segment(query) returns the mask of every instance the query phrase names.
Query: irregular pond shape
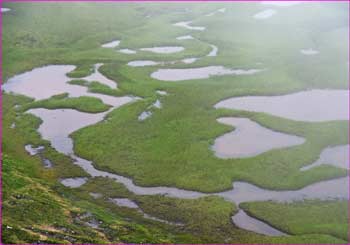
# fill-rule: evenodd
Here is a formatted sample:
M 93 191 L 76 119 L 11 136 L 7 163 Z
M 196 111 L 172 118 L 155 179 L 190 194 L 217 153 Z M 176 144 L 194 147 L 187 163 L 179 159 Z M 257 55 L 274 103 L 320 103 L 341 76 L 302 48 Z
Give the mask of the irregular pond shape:
M 186 36 L 180 36 L 175 39 L 179 40 L 189 40 L 194 39 L 193 36 L 189 35 L 184 35 Z
M 318 160 L 311 164 L 303 167 L 299 170 L 304 171 L 305 171 L 317 166 L 325 164 L 329 164 L 340 168 L 349 169 L 349 165 L 350 161 L 349 156 L 349 145 L 342 145 L 338 146 L 328 147 L 322 151 Z
M 44 168 L 52 168 L 53 166 L 52 162 L 48 159 L 44 158 L 43 157 L 42 162 L 44 166 Z
M 116 89 L 117 87 L 117 83 L 114 81 L 109 79 L 102 74 L 100 73 L 98 69 L 104 64 L 101 63 L 99 63 L 94 65 L 94 72 L 90 75 L 79 79 L 81 79 L 86 80 L 90 82 L 96 81 L 108 86 L 113 89 Z
M 88 194 L 93 197 L 95 199 L 101 198 L 103 195 L 101 193 L 97 193 L 91 192 Z
M 160 69 L 152 73 L 151 76 L 152 78 L 164 81 L 178 81 L 198 79 L 203 79 L 208 78 L 211 76 L 235 75 L 249 75 L 254 74 L 261 71 L 261 69 L 251 69 L 247 70 L 239 69 L 232 69 L 226 68 L 222 66 L 210 66 L 206 67 L 195 68 L 175 69 Z
M 236 127 L 233 131 L 225 134 L 217 138 L 212 148 L 218 158 L 241 158 L 252 157 L 271 150 L 284 148 L 302 144 L 306 141 L 304 138 L 277 132 L 261 126 L 257 123 L 247 118 L 226 117 L 217 119 L 217 122 Z
M 213 45 L 210 45 L 212 49 L 211 51 L 207 56 L 211 57 L 216 56 L 217 56 L 218 49 L 217 46 Z
M 309 90 L 278 96 L 252 96 L 236 97 L 224 100 L 216 104 L 214 108 L 223 108 L 267 113 L 276 116 L 298 121 L 303 121 L 316 122 L 336 120 L 349 120 L 349 90 Z
M 101 47 L 106 48 L 114 48 L 118 46 L 119 46 L 120 42 L 120 40 L 116 40 L 109 42 L 101 45 Z
M 50 141 L 52 145 L 57 151 L 68 155 L 72 153 L 73 142 L 69 136 L 70 134 L 79 129 L 87 126 L 95 124 L 103 120 L 105 116 L 112 110 L 118 107 L 128 103 L 132 101 L 132 98 L 128 97 L 120 97 L 119 105 L 105 112 L 92 114 L 93 113 L 89 113 L 81 112 L 71 109 L 56 109 L 52 110 L 40 108 L 27 110 L 27 112 L 32 114 L 42 119 L 43 122 L 40 125 L 38 130 L 42 137 L 42 138 Z
M 160 100 L 157 99 L 155 103 L 151 105 L 153 106 L 151 107 L 154 107 L 158 109 L 161 109 L 162 108 L 162 104 L 161 104 Z
M 251 184 L 244 182 L 234 182 L 233 185 L 234 189 L 227 191 L 211 194 L 214 195 L 220 196 L 229 201 L 238 204 L 242 202 L 263 201 L 271 201 L 288 202 L 299 201 L 307 199 L 321 199 L 325 200 L 342 199 L 347 199 L 349 194 L 348 186 L 349 182 L 348 177 L 341 178 L 318 182 L 310 185 L 298 190 L 282 191 L 276 191 L 263 189 Z M 144 187 L 135 185 L 132 180 L 126 177 L 119 175 L 95 169 L 91 161 L 72 155 L 75 160 L 74 164 L 78 165 L 93 177 L 107 177 L 115 180 L 120 183 L 124 184 L 127 189 L 137 195 L 164 195 L 177 198 L 192 199 L 208 196 L 209 194 L 172 187 Z
M 165 47 L 161 47 L 143 48 L 139 49 L 142 51 L 146 51 L 155 53 L 168 54 L 180 52 L 184 50 L 184 47 L 178 46 L 163 46 Z
M 271 17 L 272 16 L 277 13 L 277 11 L 272 9 L 268 9 L 266 10 L 265 10 L 254 15 L 253 17 L 256 19 L 266 19 Z
M 137 61 L 132 61 L 126 64 L 129 66 L 136 67 L 150 66 L 153 66 L 161 64 L 161 63 L 149 60 L 139 60 Z
M 178 22 L 172 25 L 176 26 L 181 27 L 192 30 L 195 30 L 202 31 L 206 29 L 206 27 L 197 26 L 193 26 L 189 25 L 194 21 L 184 21 L 182 22 Z
M 199 59 L 200 58 L 184 58 L 186 59 L 182 59 L 181 61 L 186 64 L 190 64 L 193 63 Z
M 2 87 L 5 92 L 25 95 L 33 98 L 36 100 L 47 99 L 54 95 L 65 93 L 68 93 L 69 97 L 73 97 L 88 96 L 98 98 L 102 100 L 106 104 L 114 106 L 118 106 L 125 96 L 120 98 L 112 96 L 101 94 L 88 92 L 88 87 L 66 83 L 71 80 L 66 74 L 74 70 L 76 66 L 70 65 L 50 65 L 45 67 L 36 68 L 32 70 L 15 76 L 9 79 Z M 111 82 L 117 86 L 112 80 Z
M 79 166 L 93 177 L 107 177 L 124 184 L 127 189 L 138 195 L 165 195 L 177 198 L 189 198 L 191 199 L 206 196 L 209 194 L 181 189 L 172 187 L 144 187 L 135 185 L 131 179 L 123 176 L 95 169 L 92 162 L 74 155 L 73 150 L 73 145 L 69 136 L 69 131 L 77 130 L 88 125 L 94 121 L 99 121 L 103 119 L 104 115 L 110 112 L 99 113 L 96 119 L 94 114 L 87 113 L 83 116 L 92 116 L 88 123 L 82 123 L 74 122 L 72 127 L 68 122 L 68 130 L 64 127 L 57 127 L 55 126 L 65 123 L 67 119 L 72 119 L 62 110 L 56 110 L 63 112 L 51 115 L 48 109 L 33 109 L 29 111 L 37 114 L 44 121 L 37 131 L 42 131 L 43 138 L 48 139 L 56 150 L 70 156 L 74 160 L 74 164 Z M 248 201 L 262 201 L 266 200 L 285 201 L 291 201 L 318 198 L 325 199 L 347 199 L 349 193 L 347 187 L 349 183 L 347 177 L 333 180 L 324 181 L 310 185 L 299 190 L 291 191 L 273 191 L 260 188 L 248 183 L 238 182 L 233 183 L 234 189 L 229 191 L 214 193 L 212 195 L 222 196 L 227 200 L 237 204 Z M 87 178 L 69 178 L 60 181 L 64 184 L 71 187 L 78 187 L 85 183 Z M 22 94 L 27 95 L 33 92 L 28 84 L 29 89 L 24 90 Z M 61 145 L 55 143 L 57 137 L 62 141 Z M 58 115 L 55 118 L 56 123 L 51 123 L 52 117 Z M 128 97 L 131 100 L 136 99 Z M 81 113 L 75 110 L 75 113 Z M 74 69 L 73 65 L 70 69 Z M 78 114 L 77 118 L 81 118 Z
M 301 201 L 309 199 L 334 200 L 339 199 L 348 199 L 349 195 L 349 177 L 343 177 L 335 179 L 318 182 L 307 186 L 301 189 L 295 190 L 278 191 L 263 189 L 252 184 L 238 181 L 233 183 L 233 189 L 225 192 L 217 193 L 218 196 L 222 196 L 228 201 L 233 202 L 237 204 L 244 202 L 266 201 L 287 202 Z
M 12 10 L 9 8 L 1 8 L 1 13 L 8 12 Z
M 147 214 L 141 210 L 137 204 L 133 201 L 127 198 L 109 198 L 110 201 L 117 205 L 122 207 L 126 207 L 134 209 L 137 209 L 139 213 L 143 214 L 144 218 L 150 219 L 156 221 L 172 225 L 184 225 L 180 223 L 175 223 L 164 220 Z
M 302 49 L 300 50 L 301 54 L 308 55 L 315 55 L 319 53 L 320 52 L 311 48 L 309 49 Z
M 131 179 L 123 176 L 96 169 L 93 165 L 91 161 L 81 158 L 73 154 L 72 158 L 76 161 L 73 163 L 79 166 L 93 177 L 107 177 L 113 179 L 118 182 L 124 184 L 127 188 L 129 190 L 134 193 L 138 195 L 167 195 L 172 197 L 183 198 L 190 198 L 190 199 L 202 197 L 207 195 L 207 194 L 194 191 L 189 191 L 171 187 L 144 187 L 135 185 Z
M 129 54 L 133 54 L 138 53 L 134 50 L 128 49 L 122 49 L 118 50 L 120 53 Z
M 219 9 L 210 13 L 205 16 L 209 16 L 208 17 L 215 15 L 217 13 L 225 13 L 226 12 L 226 8 L 222 8 L 220 9 Z
M 156 93 L 162 96 L 168 95 L 169 94 L 165 91 L 161 90 L 156 90 Z
M 273 191 L 260 188 L 248 183 L 240 182 L 233 182 L 234 189 L 232 190 L 212 194 L 215 195 L 221 196 L 228 200 L 237 204 L 241 202 L 274 200 L 279 201 L 291 201 L 316 198 L 325 199 L 336 199 L 334 198 L 344 199 L 348 199 L 348 177 L 319 182 L 298 190 L 290 191 Z M 92 162 L 72 154 L 73 150 L 73 146 L 70 141 L 64 140 L 64 142 L 69 145 L 63 147 L 64 151 L 60 150 L 60 146 L 57 150 L 71 156 L 75 160 L 74 163 L 79 166 L 93 177 L 107 177 L 115 180 L 125 185 L 128 190 L 138 195 L 167 195 L 171 197 L 182 198 L 189 198 L 191 199 L 206 196 L 209 194 L 193 191 L 185 190 L 173 187 L 144 187 L 135 185 L 130 178 L 107 172 L 98 170 L 93 166 Z M 48 128 L 47 131 L 55 131 L 58 135 L 61 129 L 63 134 L 67 133 L 63 127 L 55 128 L 55 124 L 53 124 L 52 129 Z M 58 117 L 56 121 L 63 123 L 68 117 Z M 49 140 L 53 146 L 54 144 L 54 138 L 50 138 Z M 47 132 L 43 132 L 43 135 L 47 135 Z M 44 125 L 46 120 L 44 119 Z
M 261 1 L 260 3 L 264 5 L 272 5 L 280 7 L 287 7 L 297 5 L 303 2 L 301 1 Z
M 245 230 L 253 231 L 253 232 L 265 235 L 272 236 L 281 236 L 286 235 L 286 234 L 278 230 L 263 222 L 248 215 L 242 210 L 240 209 L 232 218 L 233 223 L 238 227 Z
M 126 207 L 135 209 L 139 209 L 139 206 L 133 201 L 127 198 L 109 198 L 110 201 L 117 205 L 122 207 Z
M 87 178 L 85 177 L 78 177 L 74 178 L 70 178 L 62 179 L 61 178 L 60 183 L 67 187 L 73 188 L 77 188 L 81 186 L 87 182 Z
M 146 111 L 142 112 L 138 117 L 138 120 L 141 121 L 145 120 L 150 117 L 152 116 L 152 112 L 148 111 Z
M 25 146 L 25 150 L 32 156 L 36 155 L 44 150 L 45 147 L 44 146 L 40 146 L 36 147 L 36 148 L 31 145 L 32 144 L 28 144 L 26 145 Z

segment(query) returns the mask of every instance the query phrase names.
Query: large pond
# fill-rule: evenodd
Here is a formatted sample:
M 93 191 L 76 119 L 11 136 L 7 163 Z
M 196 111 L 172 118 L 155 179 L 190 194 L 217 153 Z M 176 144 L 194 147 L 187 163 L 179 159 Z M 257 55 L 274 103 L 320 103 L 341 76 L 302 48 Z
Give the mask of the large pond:
M 32 70 L 15 76 L 9 79 L 1 88 L 6 92 L 25 95 L 36 100 L 47 99 L 54 95 L 65 93 L 68 93 L 69 97 L 73 97 L 88 96 L 98 98 L 102 100 L 106 104 L 114 106 L 118 106 L 120 103 L 120 98 L 96 93 L 89 92 L 87 87 L 67 83 L 71 80 L 66 74 L 74 70 L 76 66 L 70 65 L 51 65 L 37 68 Z M 98 69 L 102 64 L 96 64 L 94 73 L 84 78 L 84 79 L 91 80 L 98 79 L 97 81 L 112 87 L 116 87 L 117 86 L 116 82 L 112 81 L 101 74 Z
M 210 66 L 206 67 L 195 68 L 173 69 L 160 69 L 152 73 L 151 77 L 158 80 L 175 82 L 180 81 L 198 79 L 204 79 L 208 78 L 212 76 L 235 75 L 251 75 L 257 73 L 261 71 L 260 69 L 250 69 L 246 70 L 240 69 L 232 69 L 226 68 L 222 66 Z
M 299 145 L 305 142 L 304 138 L 273 131 L 263 127 L 247 118 L 239 118 L 230 117 L 226 118 L 219 118 L 217 121 L 221 123 L 235 127 L 235 129 L 231 132 L 223 135 L 217 138 L 212 148 L 214 151 L 216 156 L 222 158 L 239 158 L 252 157 L 273 149 L 277 149 Z
M 299 121 L 319 122 L 323 121 L 340 120 L 349 120 L 349 90 L 310 90 L 279 96 L 252 96 L 236 97 L 224 100 L 216 104 L 214 108 L 224 108 L 257 112 L 262 112 L 289 119 Z

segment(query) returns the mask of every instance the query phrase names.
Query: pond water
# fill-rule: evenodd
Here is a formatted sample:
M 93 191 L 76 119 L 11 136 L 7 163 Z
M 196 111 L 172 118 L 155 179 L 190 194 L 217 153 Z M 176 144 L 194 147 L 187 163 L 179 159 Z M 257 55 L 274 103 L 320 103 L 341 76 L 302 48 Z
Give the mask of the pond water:
M 169 94 L 165 91 L 161 90 L 156 90 L 156 93 L 162 96 L 168 95 Z
M 87 178 L 83 177 L 78 177 L 74 178 L 70 178 L 62 179 L 61 178 L 60 183 L 67 187 L 73 188 L 77 188 L 81 186 L 87 182 Z
M 217 122 L 227 125 L 233 126 L 236 128 L 231 132 L 227 133 L 217 138 L 212 148 L 218 158 L 241 158 L 252 157 L 271 150 L 284 148 L 299 145 L 305 142 L 304 138 L 277 132 L 261 126 L 257 123 L 247 118 L 225 117 L 227 118 L 219 118 Z
M 100 193 L 91 192 L 89 193 L 90 195 L 91 196 L 95 199 L 101 198 L 103 195 Z
M 225 13 L 226 12 L 226 8 L 221 8 L 217 10 L 205 15 L 206 16 L 210 17 L 211 16 L 215 15 L 217 13 Z
M 69 135 L 79 129 L 102 121 L 107 114 L 112 110 L 120 106 L 135 100 L 135 98 L 124 96 L 126 97 L 113 97 L 119 101 L 113 108 L 105 112 L 96 114 L 90 113 L 85 113 L 69 109 L 58 109 L 54 110 L 42 109 L 32 109 L 28 111 L 42 119 L 42 123 L 38 129 L 43 138 L 49 140 L 51 144 L 56 150 L 69 156 L 74 160 L 74 164 L 79 166 L 93 177 L 107 177 L 124 184 L 126 188 L 137 195 L 167 195 L 171 197 L 182 198 L 197 198 L 209 195 L 209 194 L 172 187 L 148 187 L 138 186 L 133 183 L 132 179 L 116 174 L 98 170 L 94 166 L 91 161 L 79 157 L 74 154 L 72 140 Z M 223 197 L 229 201 L 236 203 L 251 201 L 262 201 L 269 200 L 287 202 L 316 198 L 325 199 L 347 199 L 349 194 L 348 189 L 348 177 L 342 178 L 315 183 L 298 190 L 280 191 L 275 191 L 263 189 L 251 184 L 243 182 L 233 182 L 234 189 L 227 191 L 211 194 Z M 43 68 L 37 68 L 30 72 L 18 75 L 11 79 L 4 85 L 5 90 L 15 92 L 35 98 L 46 98 L 59 93 L 70 92 L 75 95 L 87 92 L 79 90 L 78 93 L 74 93 L 76 87 L 82 88 L 80 86 L 66 85 L 67 77 L 64 75 L 75 68 L 74 66 L 48 66 Z M 81 186 L 88 180 L 82 176 L 81 178 L 69 178 L 60 180 L 62 184 L 69 187 L 74 188 Z M 246 74 L 252 72 L 243 70 L 237 73 Z M 52 69 L 53 73 L 49 74 L 46 69 Z M 55 86 L 57 82 L 60 86 Z
M 9 8 L 1 8 L 1 13 L 8 12 L 12 10 Z
M 101 45 L 101 47 L 106 48 L 114 48 L 118 46 L 119 46 L 120 42 L 120 40 L 116 40 L 109 42 Z
M 129 49 L 122 49 L 118 50 L 120 53 L 129 54 L 133 54 L 137 53 L 137 51 Z
M 244 202 L 263 201 L 272 201 L 288 203 L 288 202 L 301 201 L 308 199 L 319 199 L 323 200 L 348 199 L 349 191 L 348 187 L 349 185 L 349 177 L 343 177 L 335 179 L 318 182 L 297 190 L 291 190 L 281 191 L 269 190 L 261 188 L 249 183 L 243 182 L 238 181 L 233 183 L 233 189 L 228 191 L 223 192 L 216 194 L 223 197 L 227 200 L 233 202 L 237 204 Z
M 272 9 L 268 9 L 266 10 L 265 10 L 254 15 L 253 17 L 256 19 L 266 19 L 271 17 L 272 16 L 277 13 L 277 11 Z
M 67 83 L 72 79 L 66 76 L 66 74 L 74 70 L 76 66 L 68 65 L 50 65 L 45 67 L 36 68 L 32 70 L 15 76 L 9 79 L 2 87 L 5 92 L 25 95 L 36 100 L 47 99 L 54 95 L 65 93 L 68 93 L 69 97 L 89 96 L 101 99 L 104 103 L 113 106 L 118 106 L 127 100 L 129 101 L 135 99 L 127 96 L 122 97 L 118 97 L 89 92 L 87 87 Z M 91 80 L 98 79 L 104 83 L 104 84 L 116 87 L 118 85 L 113 81 L 109 80 L 97 71 L 96 71 L 91 75 L 83 79 Z M 95 67 L 96 70 L 102 65 L 98 63 Z
M 108 86 L 113 89 L 115 89 L 117 88 L 117 84 L 116 82 L 109 79 L 99 72 L 99 68 L 104 64 L 100 63 L 94 65 L 94 72 L 90 75 L 79 79 L 81 79 L 86 80 L 90 82 L 96 81 Z
M 36 155 L 44 150 L 44 146 L 40 146 L 36 147 L 36 148 L 31 145 L 32 144 L 29 144 L 25 145 L 25 150 L 32 156 Z
M 193 63 L 199 59 L 200 58 L 184 58 L 186 59 L 182 59 L 181 61 L 186 64 L 190 64 Z
M 140 60 L 136 61 L 131 61 L 126 64 L 129 66 L 136 67 L 151 66 L 159 65 L 160 63 L 154 61 L 148 60 Z
M 338 146 L 328 147 L 322 151 L 318 160 L 311 164 L 303 167 L 299 170 L 304 171 L 305 171 L 317 166 L 324 165 L 322 164 L 327 164 L 335 166 L 340 168 L 349 169 L 349 165 L 350 161 L 349 156 L 349 145 L 342 145 Z
M 213 45 L 210 45 L 212 49 L 211 52 L 206 56 L 212 57 L 213 56 L 217 56 L 218 49 L 217 46 Z
M 195 68 L 173 69 L 160 69 L 152 73 L 151 77 L 158 80 L 167 81 L 178 81 L 198 79 L 204 79 L 208 78 L 212 76 L 235 75 L 251 75 L 257 73 L 261 71 L 260 69 L 251 69 L 247 70 L 239 69 L 232 69 L 226 68 L 222 66 L 210 66 L 206 67 Z
M 142 51 L 146 51 L 155 53 L 168 54 L 180 52 L 184 50 L 184 47 L 178 46 L 163 46 L 165 47 L 161 47 L 143 48 L 139 49 Z
M 189 25 L 194 21 L 185 21 L 181 22 L 178 22 L 172 25 L 176 26 L 181 27 L 192 30 L 203 31 L 207 28 L 206 27 L 198 26 L 193 26 Z
M 252 96 L 236 97 L 224 100 L 216 104 L 214 108 L 223 108 L 267 113 L 276 116 L 298 121 L 303 121 L 316 122 L 336 120 L 349 120 L 349 90 L 309 90 L 290 94 L 275 96 Z
M 281 236 L 286 235 L 286 234 L 272 227 L 267 224 L 248 215 L 242 210 L 240 209 L 237 214 L 235 214 L 232 218 L 233 223 L 237 226 L 242 229 L 248 230 L 257 233 L 270 236 Z
M 143 214 L 143 216 L 144 218 L 172 225 L 182 225 L 184 224 L 171 222 L 155 217 L 150 215 L 146 213 L 142 210 L 140 208 L 135 202 L 127 198 L 110 198 L 109 200 L 113 203 L 121 207 L 127 207 L 133 209 L 137 209 L 139 213 Z
M 140 121 L 143 121 L 152 116 L 153 113 L 149 111 L 145 111 L 141 113 L 138 117 L 139 122 Z
M 130 208 L 137 209 L 139 208 L 137 204 L 133 201 L 127 198 L 110 198 L 109 200 L 115 204 L 122 207 L 126 207 Z
M 27 110 L 27 112 L 36 116 L 42 119 L 44 121 L 40 125 L 38 131 L 41 134 L 42 138 L 50 141 L 52 145 L 57 151 L 68 155 L 73 153 L 72 146 L 73 148 L 73 143 L 69 135 L 75 131 L 81 128 L 91 125 L 95 124 L 103 120 L 106 115 L 112 110 L 118 107 L 133 101 L 133 99 L 129 97 L 119 97 L 119 105 L 105 112 L 92 114 L 92 113 L 81 112 L 71 109 L 56 109 L 52 110 L 40 108 Z
M 48 159 L 44 158 L 43 157 L 42 162 L 44 167 L 47 168 L 52 168 L 53 166 L 52 162 Z
M 320 52 L 311 48 L 309 49 L 302 49 L 300 50 L 301 54 L 306 55 L 315 55 L 319 53 Z
M 175 39 L 179 40 L 188 40 L 195 39 L 190 35 L 186 35 L 184 36 L 180 36 Z

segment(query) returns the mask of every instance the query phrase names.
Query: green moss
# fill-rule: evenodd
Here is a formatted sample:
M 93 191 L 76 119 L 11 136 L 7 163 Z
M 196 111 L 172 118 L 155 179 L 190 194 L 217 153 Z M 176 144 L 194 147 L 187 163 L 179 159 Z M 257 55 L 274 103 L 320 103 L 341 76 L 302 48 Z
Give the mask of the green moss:
M 299 168 L 313 162 L 327 145 L 348 144 L 348 122 L 305 123 L 288 120 L 259 113 L 213 109 L 213 105 L 223 99 L 235 96 L 284 94 L 307 89 L 346 89 L 348 85 L 347 59 L 348 49 L 347 41 L 348 3 L 314 3 L 310 6 L 283 9 L 283 13 L 267 20 L 259 21 L 251 17 L 262 9 L 259 5 L 214 3 L 208 4 L 183 3 L 117 4 L 85 3 L 7 3 L 3 5 L 14 11 L 3 15 L 3 80 L 36 67 L 51 64 L 73 64 L 78 68 L 67 75 L 75 79 L 70 83 L 89 87 L 90 92 L 119 96 L 129 94 L 144 98 L 110 113 L 108 122 L 88 127 L 73 134 L 76 154 L 94 161 L 95 167 L 130 176 L 137 185 L 173 186 L 210 192 L 231 188 L 233 180 L 241 180 L 272 189 L 296 189 L 321 180 L 347 175 L 347 171 L 329 166 L 322 166 L 300 173 Z M 26 97 L 3 94 L 3 136 L 2 149 L 4 153 L 4 223 L 15 228 L 3 232 L 3 241 L 10 243 L 37 242 L 38 236 L 49 235 L 44 242 L 61 243 L 118 243 L 122 242 L 165 243 L 199 243 L 208 242 L 231 243 L 345 243 L 344 222 L 328 222 L 328 218 L 320 220 L 309 226 L 300 226 L 300 235 L 274 238 L 262 236 L 239 229 L 231 224 L 230 217 L 237 208 L 221 199 L 212 197 L 195 200 L 176 200 L 165 197 L 141 197 L 133 195 L 119 184 L 100 178 L 93 178 L 85 185 L 75 190 L 64 187 L 57 182 L 60 177 L 89 176 L 68 157 L 58 153 L 37 132 L 41 120 L 13 107 L 17 104 L 22 108 L 71 108 L 88 112 L 106 111 L 109 107 L 92 98 L 66 98 L 66 93 L 43 101 L 34 102 Z M 210 148 L 215 138 L 234 129 L 216 122 L 220 116 L 235 116 L 248 117 L 266 127 L 306 138 L 306 144 L 285 149 L 270 151 L 253 158 L 224 160 L 216 158 Z M 232 68 L 261 68 L 265 71 L 252 76 L 223 76 L 206 79 L 170 83 L 151 79 L 149 75 L 160 67 L 130 67 L 125 64 L 132 60 L 177 61 L 191 57 L 203 57 L 193 64 L 174 63 L 166 68 L 200 67 L 211 65 L 221 65 Z M 165 219 L 185 222 L 185 227 L 175 227 L 144 219 L 138 212 L 118 207 L 107 201 L 110 196 L 128 197 L 138 202 L 146 212 Z M 118 48 L 138 49 L 144 47 L 168 45 L 184 46 L 183 52 L 166 55 L 140 51 L 130 56 L 99 46 L 113 39 L 123 40 Z M 96 82 L 88 83 L 79 79 L 92 73 L 92 64 L 104 63 L 100 71 L 109 78 L 118 82 L 118 91 Z M 42 169 L 39 157 L 30 157 L 23 149 L 27 143 L 46 146 L 43 155 L 54 163 L 54 169 Z M 74 215 L 89 212 L 104 223 L 102 231 L 97 232 L 83 223 L 74 223 Z M 162 110 L 154 110 L 151 118 L 140 123 L 136 118 L 157 98 L 162 100 Z M 174 22 L 193 19 L 193 25 L 206 26 L 206 31 L 196 32 L 173 26 Z M 315 47 L 322 52 L 316 57 L 306 57 L 299 53 L 300 48 Z M 219 47 L 218 57 L 206 57 L 210 49 L 209 43 Z M 208 17 L 204 15 L 224 6 L 228 12 Z M 43 223 L 60 221 L 55 227 L 57 231 L 49 231 Z M 196 40 L 179 41 L 176 36 L 192 34 Z M 95 200 L 88 193 L 97 191 L 105 197 Z M 166 90 L 169 95 L 161 97 L 155 94 L 155 90 Z M 48 217 L 33 218 L 40 215 L 48 207 Z M 35 230 L 22 226 L 25 219 Z M 323 234 L 305 234 L 306 229 Z M 24 195 L 24 199 L 16 199 L 15 194 Z M 15 129 L 9 128 L 13 122 L 17 123 Z M 293 208 L 284 206 L 280 210 Z M 23 214 L 12 214 L 22 210 Z
M 258 202 L 239 204 L 243 209 L 251 215 L 265 221 L 282 230 L 290 234 L 300 235 L 305 234 L 313 234 L 317 233 L 322 234 L 328 234 L 344 240 L 348 240 L 348 232 L 349 228 L 348 219 L 348 201 L 320 201 L 316 200 L 314 201 L 310 201 L 291 203 Z
M 28 104 L 23 107 L 24 112 L 25 111 L 29 109 L 36 108 L 57 109 L 62 108 L 73 109 L 78 110 L 83 112 L 96 113 L 107 111 L 110 107 L 110 106 L 104 104 L 101 99 L 87 96 L 80 96 L 82 97 L 72 98 L 52 97 L 48 99 L 44 100 L 36 101 Z

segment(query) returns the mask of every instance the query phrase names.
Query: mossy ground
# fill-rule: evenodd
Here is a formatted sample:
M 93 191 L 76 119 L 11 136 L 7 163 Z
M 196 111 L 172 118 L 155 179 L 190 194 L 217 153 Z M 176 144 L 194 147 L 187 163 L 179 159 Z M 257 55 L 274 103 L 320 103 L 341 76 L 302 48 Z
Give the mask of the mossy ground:
M 316 160 L 322 149 L 329 145 L 345 144 L 349 142 L 347 120 L 318 123 L 297 122 L 259 113 L 214 109 L 213 105 L 223 99 L 235 96 L 284 94 L 314 88 L 347 89 L 348 85 L 347 55 L 348 51 L 348 3 L 312 3 L 296 8 L 280 8 L 274 17 L 263 21 L 252 18 L 254 14 L 266 8 L 256 3 L 233 3 L 187 4 L 151 3 L 140 4 L 90 3 L 4 3 L 13 10 L 3 15 L 3 81 L 16 74 L 47 64 L 73 64 L 78 68 L 68 75 L 74 80 L 89 75 L 95 63 L 104 63 L 100 70 L 104 75 L 118 82 L 118 89 L 114 90 L 95 82 L 80 85 L 89 86 L 89 91 L 117 96 L 128 94 L 143 97 L 140 101 L 122 107 L 110 113 L 108 123 L 97 124 L 73 133 L 76 154 L 94 161 L 95 167 L 132 177 L 136 185 L 171 186 L 208 192 L 224 190 L 232 187 L 232 181 L 242 180 L 270 189 L 296 189 L 318 181 L 347 175 L 347 171 L 330 166 L 322 166 L 300 173 L 299 168 Z M 119 184 L 103 178 L 94 178 L 77 190 L 64 187 L 58 182 L 59 178 L 88 176 L 82 169 L 72 164 L 72 160 L 51 148 L 49 142 L 42 140 L 36 130 L 42 121 L 24 112 L 24 108 L 70 108 L 90 112 L 105 111 L 107 106 L 92 98 L 66 98 L 62 96 L 34 102 L 29 98 L 2 93 L 3 131 L 3 243 L 32 243 L 40 241 L 47 243 L 177 243 L 345 243 L 343 218 L 337 222 L 330 219 L 328 212 L 346 217 L 345 202 L 294 204 L 290 206 L 271 203 L 253 204 L 245 206 L 252 214 L 296 235 L 279 238 L 270 238 L 239 229 L 232 224 L 231 217 L 238 208 L 218 197 L 209 197 L 196 200 L 183 200 L 160 196 L 135 196 Z M 233 129 L 215 122 L 221 116 L 247 117 L 268 128 L 304 137 L 306 141 L 303 145 L 267 152 L 253 158 L 224 160 L 216 158 L 210 148 L 215 138 Z M 192 64 L 177 63 L 166 67 L 180 68 L 219 65 L 235 68 L 264 68 L 263 72 L 250 76 L 224 76 L 207 79 L 169 83 L 152 79 L 148 75 L 160 67 L 130 67 L 125 64 L 133 60 L 173 61 L 192 57 L 204 57 Z M 122 40 L 119 48 L 135 49 L 152 46 L 174 45 L 186 47 L 184 52 L 167 55 L 139 51 L 132 55 L 125 55 L 114 50 L 101 48 L 101 44 L 116 39 Z M 145 219 L 137 211 L 116 206 L 108 201 L 108 197 L 127 197 L 137 202 L 145 212 L 166 220 L 184 222 L 184 227 L 176 227 Z M 24 144 L 45 145 L 44 156 L 53 162 L 55 168 L 43 169 L 39 157 L 30 157 L 24 150 Z M 137 121 L 137 116 L 158 98 L 164 106 L 161 110 L 155 110 L 152 117 L 142 122 Z M 193 25 L 206 26 L 207 31 L 197 32 L 171 26 L 174 22 L 194 19 Z M 316 57 L 301 56 L 299 49 L 315 47 L 322 52 Z M 203 15 L 222 7 L 227 7 L 227 14 L 218 14 L 208 18 Z M 211 49 L 209 44 L 218 45 L 219 51 L 217 57 L 205 57 Z M 304 215 L 309 207 L 322 218 L 316 219 Z M 175 40 L 176 36 L 192 34 L 197 40 Z M 86 224 L 93 220 L 101 221 L 100 228 L 95 229 Z M 276 217 L 284 217 L 286 211 L 289 223 L 276 222 Z M 103 193 L 102 197 L 96 199 L 90 196 L 90 192 Z M 156 95 L 155 90 L 166 90 L 167 96 Z M 309 225 L 295 227 L 308 220 L 314 220 Z M 16 129 L 9 127 L 15 121 Z M 17 111 L 14 105 L 21 105 Z

